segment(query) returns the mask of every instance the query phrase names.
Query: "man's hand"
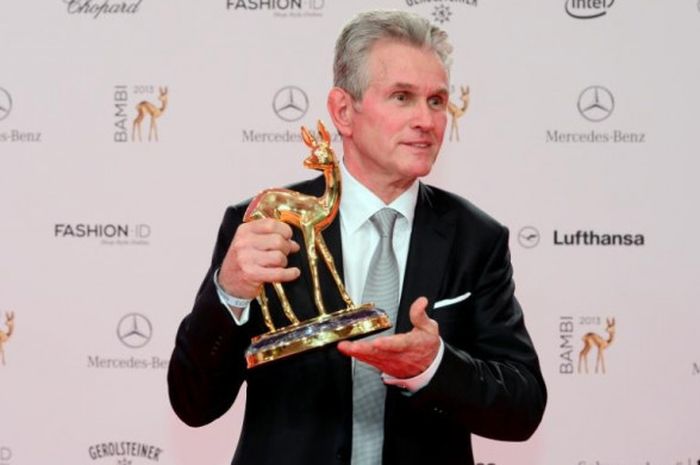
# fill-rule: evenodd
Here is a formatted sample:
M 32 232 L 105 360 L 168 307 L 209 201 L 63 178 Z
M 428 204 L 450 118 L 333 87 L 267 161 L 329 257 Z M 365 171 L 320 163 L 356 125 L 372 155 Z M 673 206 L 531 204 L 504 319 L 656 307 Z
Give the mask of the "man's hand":
M 414 327 L 409 333 L 381 336 L 371 340 L 343 341 L 338 344 L 338 348 L 342 353 L 374 366 L 382 372 L 397 378 L 410 378 L 418 375 L 426 370 L 436 357 L 440 346 L 440 340 L 437 322 L 429 318 L 426 313 L 428 301 L 425 297 L 420 297 L 412 305 L 410 309 L 410 320 Z
M 237 297 L 253 299 L 258 295 L 262 283 L 281 282 L 287 282 L 295 279 L 300 275 L 300 271 L 297 267 L 287 268 L 287 255 L 296 252 L 301 248 L 292 238 L 292 230 L 290 226 L 282 222 L 271 219 L 261 219 L 239 225 L 221 266 L 218 277 L 219 283 L 227 293 Z

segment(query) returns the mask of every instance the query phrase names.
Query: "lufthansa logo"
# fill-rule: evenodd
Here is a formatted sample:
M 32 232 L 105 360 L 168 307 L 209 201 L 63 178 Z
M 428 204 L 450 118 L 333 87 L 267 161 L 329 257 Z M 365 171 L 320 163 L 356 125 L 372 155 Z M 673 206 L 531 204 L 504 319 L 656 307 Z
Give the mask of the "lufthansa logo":
M 133 348 L 139 348 L 145 346 L 150 340 L 152 336 L 152 326 L 150 322 L 144 315 L 137 313 L 130 313 L 121 318 L 117 327 L 117 336 L 122 343 L 128 347 Z
M 535 228 L 530 226 L 526 226 L 521 229 L 518 233 L 518 240 L 521 246 L 525 248 L 533 248 L 538 245 L 540 239 L 540 235 L 539 231 Z
M 278 117 L 283 120 L 289 122 L 293 122 L 302 118 L 306 113 L 308 109 L 309 103 L 307 95 L 301 88 L 294 86 L 287 86 L 277 91 L 273 99 L 273 110 Z
M 0 121 L 6 118 L 10 114 L 12 107 L 12 100 L 10 94 L 4 89 L 0 87 Z
M 579 113 L 586 119 L 593 122 L 599 122 L 608 118 L 613 112 L 615 105 L 613 94 L 609 90 L 601 86 L 596 85 L 590 86 L 583 90 L 579 96 L 577 105 Z

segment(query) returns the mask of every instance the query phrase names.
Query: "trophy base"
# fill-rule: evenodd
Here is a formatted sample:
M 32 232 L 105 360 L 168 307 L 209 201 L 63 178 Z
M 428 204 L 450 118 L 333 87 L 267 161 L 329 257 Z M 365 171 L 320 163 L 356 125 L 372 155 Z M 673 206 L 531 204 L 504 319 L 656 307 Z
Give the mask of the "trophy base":
M 391 327 L 392 325 L 386 313 L 370 304 L 366 304 L 358 307 L 353 307 L 329 314 L 324 315 L 253 338 L 245 355 L 248 368 L 252 368 L 263 364 L 339 341 L 355 337 L 368 335 Z

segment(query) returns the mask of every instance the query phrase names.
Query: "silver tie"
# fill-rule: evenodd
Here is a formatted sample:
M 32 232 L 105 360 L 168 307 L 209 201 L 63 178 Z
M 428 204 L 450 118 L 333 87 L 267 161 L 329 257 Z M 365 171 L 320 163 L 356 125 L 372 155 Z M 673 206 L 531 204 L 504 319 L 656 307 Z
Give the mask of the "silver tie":
M 383 443 L 386 388 L 377 369 L 362 362 L 353 360 L 353 410 L 352 465 L 381 465 Z M 371 260 L 362 299 L 363 303 L 373 302 L 377 308 L 385 310 L 395 326 L 399 300 L 399 269 L 392 242 L 395 223 L 399 213 L 391 208 L 384 208 L 373 215 L 370 220 L 381 236 Z

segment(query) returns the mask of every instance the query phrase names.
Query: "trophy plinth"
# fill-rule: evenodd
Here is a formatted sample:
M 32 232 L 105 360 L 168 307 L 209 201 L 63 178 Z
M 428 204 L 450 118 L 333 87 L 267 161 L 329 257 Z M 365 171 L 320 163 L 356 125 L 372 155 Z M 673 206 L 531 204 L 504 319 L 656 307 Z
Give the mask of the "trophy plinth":
M 372 334 L 390 328 L 392 325 L 386 313 L 370 304 L 366 304 L 358 307 L 350 308 L 318 317 L 253 338 L 251 344 L 246 352 L 246 360 L 248 368 L 254 367 L 339 341 Z

